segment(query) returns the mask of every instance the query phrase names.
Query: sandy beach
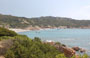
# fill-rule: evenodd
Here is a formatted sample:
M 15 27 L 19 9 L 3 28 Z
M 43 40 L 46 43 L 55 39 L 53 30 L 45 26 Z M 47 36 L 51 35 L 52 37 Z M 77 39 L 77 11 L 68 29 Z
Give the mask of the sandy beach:
M 31 30 L 19 29 L 15 29 L 12 28 L 8 29 L 14 31 L 18 33 L 19 32 L 24 32 L 29 31 Z

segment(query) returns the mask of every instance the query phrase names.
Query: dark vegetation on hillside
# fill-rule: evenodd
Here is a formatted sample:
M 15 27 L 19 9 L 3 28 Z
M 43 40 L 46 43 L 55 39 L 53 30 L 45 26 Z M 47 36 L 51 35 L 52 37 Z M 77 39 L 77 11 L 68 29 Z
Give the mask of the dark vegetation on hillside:
M 18 34 L 13 31 L 3 28 L 0 27 L 0 36 L 16 36 Z
M 0 25 L 5 26 L 6 26 L 14 28 L 24 28 L 29 26 L 33 26 L 34 28 L 34 26 L 45 27 L 49 26 L 56 27 L 63 26 L 67 26 L 68 28 L 71 27 L 75 27 L 76 28 L 81 27 L 85 27 L 90 26 L 90 20 L 77 20 L 70 18 L 60 17 L 56 17 L 48 16 L 44 17 L 32 18 L 19 17 L 8 15 L 1 15 L 0 13 Z

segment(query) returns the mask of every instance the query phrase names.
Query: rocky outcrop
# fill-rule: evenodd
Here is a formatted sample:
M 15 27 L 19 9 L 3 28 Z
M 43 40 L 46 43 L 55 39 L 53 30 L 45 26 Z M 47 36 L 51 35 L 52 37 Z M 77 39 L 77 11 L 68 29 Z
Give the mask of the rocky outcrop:
M 80 49 L 81 54 L 82 53 L 86 52 L 86 50 L 81 48 Z
M 64 55 L 67 57 L 71 57 L 76 54 L 75 50 L 73 50 L 73 49 L 68 47 L 60 46 L 56 45 L 58 46 L 54 46 L 61 52 L 65 54 Z
M 73 48 L 64 47 L 63 50 L 66 57 L 71 57 L 76 54 L 75 50 L 71 49 Z
M 79 51 L 81 49 L 78 47 L 72 47 L 72 49 L 76 50 L 74 51 Z
M 78 47 L 72 47 L 72 49 L 74 49 L 76 51 L 80 51 L 81 53 L 86 52 L 86 50 L 82 48 Z
M 56 47 L 60 52 L 64 53 L 65 56 L 70 58 L 71 57 L 76 54 L 75 50 L 66 46 L 64 46 L 60 44 L 56 44 L 55 42 L 45 42 L 43 43 L 47 43 Z

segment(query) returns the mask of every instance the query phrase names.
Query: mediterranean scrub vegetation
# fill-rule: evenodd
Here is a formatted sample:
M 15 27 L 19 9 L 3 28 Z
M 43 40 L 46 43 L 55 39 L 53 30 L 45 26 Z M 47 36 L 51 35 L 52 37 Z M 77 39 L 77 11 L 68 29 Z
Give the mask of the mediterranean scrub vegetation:
M 76 28 L 81 27 L 89 27 L 90 25 L 90 20 L 78 20 L 70 18 L 62 17 L 54 17 L 50 16 L 42 17 L 32 18 L 20 17 L 8 15 L 4 15 L 0 14 L 0 26 L 14 28 L 24 28 L 32 26 L 33 27 L 37 26 L 40 27 L 44 27 L 44 28 L 49 26 L 54 27 L 67 26 L 67 28 L 74 27 Z
M 19 35 L 13 31 L 8 30 L 4 28 L 0 28 L 0 39 L 2 39 L 0 42 L 4 42 L 4 40 L 6 44 L 6 42 L 11 45 L 9 48 L 2 50 L 3 51 L 1 52 L 0 53 L 1 54 L 6 58 L 68 58 L 66 57 L 65 56 L 65 55 L 59 51 L 53 46 L 52 45 L 43 43 L 38 37 L 36 37 L 33 39 L 31 39 L 24 35 Z M 84 56 L 78 57 L 81 58 L 88 58 L 87 55 L 82 55 Z M 70 58 L 76 58 L 74 56 Z M 4 53 L 2 53 L 3 52 L 4 50 Z
M 3 28 L 0 27 L 0 36 L 16 36 L 18 34 L 13 31 Z

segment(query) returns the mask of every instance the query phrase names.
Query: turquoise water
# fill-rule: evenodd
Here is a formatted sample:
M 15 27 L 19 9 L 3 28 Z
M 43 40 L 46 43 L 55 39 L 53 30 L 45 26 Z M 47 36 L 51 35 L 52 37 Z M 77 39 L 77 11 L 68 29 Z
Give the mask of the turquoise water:
M 22 34 L 26 35 L 31 38 L 38 37 L 42 39 L 40 40 L 48 40 L 57 41 L 62 43 L 66 45 L 71 47 L 76 46 L 78 46 L 87 50 L 88 50 L 89 55 L 90 53 L 90 29 L 49 29 L 47 30 L 43 30 L 33 31 L 21 32 L 18 34 Z

